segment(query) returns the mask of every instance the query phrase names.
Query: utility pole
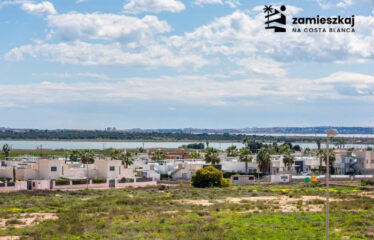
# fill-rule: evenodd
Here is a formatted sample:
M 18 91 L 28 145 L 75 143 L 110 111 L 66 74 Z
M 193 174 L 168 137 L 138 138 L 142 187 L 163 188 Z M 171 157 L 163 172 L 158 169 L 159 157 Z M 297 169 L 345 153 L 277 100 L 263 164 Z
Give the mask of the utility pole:
M 326 234 L 326 240 L 329 240 L 329 180 L 330 176 L 329 151 L 329 139 L 338 135 L 338 131 L 335 129 L 330 129 L 326 130 L 327 139 L 326 140 L 326 173 L 325 177 L 326 185 L 326 220 L 325 218 L 326 226 L 326 230 L 325 228 Z

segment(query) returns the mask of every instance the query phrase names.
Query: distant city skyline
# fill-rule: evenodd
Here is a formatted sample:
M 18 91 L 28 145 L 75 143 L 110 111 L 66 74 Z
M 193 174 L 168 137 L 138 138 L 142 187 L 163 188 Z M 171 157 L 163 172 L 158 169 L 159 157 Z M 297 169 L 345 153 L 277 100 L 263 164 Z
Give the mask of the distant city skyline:
M 58 129 L 104 129 L 111 126 L 121 129 L 141 128 L 146 129 L 169 128 L 244 128 L 248 127 L 364 126 L 374 126 L 374 30 L 374 2 L 370 0 L 349 1 L 345 0 L 285 0 L 280 2 L 239 0 L 143 0 L 108 1 L 96 0 L 33 1 L 25 0 L 0 0 L 0 117 L 0 126 L 15 128 Z M 317 15 L 350 17 L 355 14 L 355 33 L 291 33 L 291 16 L 312 17 Z M 286 6 L 287 32 L 277 33 L 265 29 L 264 4 L 275 7 Z

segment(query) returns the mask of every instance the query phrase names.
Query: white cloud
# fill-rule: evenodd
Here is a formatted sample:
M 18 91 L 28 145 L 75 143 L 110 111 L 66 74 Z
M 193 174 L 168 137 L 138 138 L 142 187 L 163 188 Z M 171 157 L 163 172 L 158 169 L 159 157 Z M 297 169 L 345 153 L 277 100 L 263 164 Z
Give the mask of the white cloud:
M 135 47 L 152 39 L 155 34 L 169 32 L 171 29 L 166 21 L 161 21 L 155 16 L 145 16 L 141 19 L 139 18 L 121 15 L 93 13 L 92 14 L 70 13 L 65 14 L 52 15 L 47 18 L 49 26 L 53 28 L 51 36 L 57 37 L 63 40 L 99 40 L 116 41 L 128 44 L 128 47 Z
M 264 23 L 263 12 L 253 17 L 245 13 L 237 10 L 233 14 L 218 18 L 206 25 L 197 28 L 192 32 L 187 32 L 182 35 L 176 35 L 169 37 L 166 41 L 168 45 L 184 53 L 197 53 L 214 56 L 237 57 L 258 57 L 270 58 L 279 62 L 288 62 L 290 63 L 300 61 L 307 62 L 311 61 L 326 62 L 340 62 L 351 61 L 362 62 L 374 59 L 374 40 L 374 16 L 356 16 L 355 33 L 293 33 L 290 24 L 285 34 L 274 34 L 274 32 L 264 29 Z M 299 11 L 297 8 L 293 11 Z
M 7 1 L 1 1 L 0 4 L 0 9 L 7 6 L 14 5 L 19 5 L 21 4 L 31 2 L 28 0 L 12 0 Z
M 127 4 L 124 5 L 124 11 L 128 13 L 137 14 L 143 12 L 147 12 L 158 13 L 164 11 L 172 12 L 174 13 L 182 11 L 185 9 L 185 5 L 181 2 L 177 0 L 129 0 Z
M 139 100 L 150 101 L 167 101 L 193 104 L 214 105 L 232 105 L 248 102 L 255 104 L 262 97 L 278 99 L 300 100 L 325 99 L 340 99 L 361 100 L 365 98 L 373 101 L 374 95 L 374 76 L 354 73 L 335 73 L 320 79 L 290 78 L 273 78 L 267 79 L 255 78 L 233 79 L 225 81 L 218 81 L 206 75 L 195 75 L 165 76 L 149 78 L 130 78 L 120 81 L 89 82 L 81 83 L 46 82 L 27 84 L 1 84 L 2 93 L 0 97 L 0 105 L 26 105 L 34 103 L 41 103 L 88 102 L 124 101 L 128 100 L 135 101 Z M 332 83 L 326 79 L 335 79 Z M 336 82 L 343 83 L 345 84 L 336 84 Z M 349 81 L 354 78 L 354 82 Z
M 301 8 L 290 5 L 287 5 L 286 8 L 285 15 L 287 16 L 294 15 L 299 13 L 304 10 Z M 262 15 L 263 11 L 264 5 L 258 5 L 253 8 L 253 11 L 257 12 L 261 12 Z M 281 5 L 272 5 L 273 8 L 279 9 Z
M 168 67 L 180 69 L 197 69 L 207 64 L 207 60 L 197 55 L 190 54 L 180 55 L 175 54 L 163 46 L 159 45 L 152 45 L 139 52 L 130 52 L 123 50 L 120 44 L 93 44 L 77 41 L 76 42 L 53 44 L 41 43 L 34 45 L 25 45 L 12 49 L 5 55 L 5 59 L 12 61 L 21 61 L 26 56 L 30 56 L 37 59 L 41 58 L 41 59 L 52 62 L 56 62 L 66 64 L 77 64 L 89 66 L 112 66 L 137 67 L 151 68 L 164 67 Z
M 45 1 L 43 1 L 43 2 L 35 4 L 36 3 L 24 3 L 21 5 L 21 9 L 31 14 L 40 15 L 52 15 L 57 14 L 57 12 L 54 7 L 54 6 L 51 2 Z
M 219 4 L 221 5 L 225 4 L 232 8 L 235 8 L 241 5 L 239 0 L 224 0 L 226 1 L 218 0 L 195 0 L 194 3 L 195 5 L 204 6 L 202 5 L 215 4 Z
M 283 64 L 270 59 L 266 59 L 261 57 L 257 57 L 255 58 L 245 58 L 237 59 L 236 62 L 240 67 L 241 65 L 241 70 L 243 70 L 242 74 L 244 74 L 248 72 L 258 74 L 266 75 L 271 76 L 282 77 L 286 75 L 287 71 L 281 67 L 283 67 Z M 241 73 L 240 71 L 236 73 Z
M 64 72 L 62 73 L 43 73 L 42 76 L 49 77 L 51 77 L 61 79 L 83 78 L 95 79 L 104 80 L 110 80 L 110 77 L 104 74 L 91 72 L 84 72 L 72 73 Z M 35 75 L 37 74 L 32 74 Z
M 201 6 L 207 4 L 221 4 L 221 5 L 223 4 L 222 0 L 195 0 L 194 3 L 195 4 Z
M 346 8 L 351 6 L 358 2 L 359 2 L 359 0 L 315 0 L 322 9 L 330 9 L 338 7 L 341 8 Z M 371 0 L 361 0 L 361 1 L 365 1 L 369 2 Z
M 353 4 L 353 0 L 344 0 L 338 3 L 337 4 L 338 7 L 343 7 L 344 8 L 352 5 Z

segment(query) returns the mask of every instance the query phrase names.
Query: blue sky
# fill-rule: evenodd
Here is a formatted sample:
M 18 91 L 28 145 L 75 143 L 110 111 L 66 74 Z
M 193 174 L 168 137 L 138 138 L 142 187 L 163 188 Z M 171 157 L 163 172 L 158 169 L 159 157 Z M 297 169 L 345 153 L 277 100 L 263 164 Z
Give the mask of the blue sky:
M 2 0 L 0 4 L 0 126 L 28 128 L 72 128 L 101 129 L 114 126 L 118 128 L 227 128 L 289 126 L 373 126 L 374 118 L 374 3 L 370 0 L 322 0 L 256 1 L 234 0 L 74 0 L 54 1 Z M 291 33 L 291 17 L 313 17 L 317 15 L 349 17 L 355 15 L 355 33 Z M 288 24 L 286 33 L 276 33 L 264 29 L 263 4 L 276 6 L 285 5 Z

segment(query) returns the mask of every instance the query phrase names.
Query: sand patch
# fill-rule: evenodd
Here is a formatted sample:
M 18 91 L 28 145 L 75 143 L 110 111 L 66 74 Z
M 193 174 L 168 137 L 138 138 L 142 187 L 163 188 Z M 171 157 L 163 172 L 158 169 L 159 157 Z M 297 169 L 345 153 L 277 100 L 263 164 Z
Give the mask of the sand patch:
M 0 236 L 0 240 L 18 240 L 21 238 L 18 236 Z
M 15 214 L 10 217 L 11 218 L 5 219 L 0 219 L 0 229 L 5 229 L 9 227 L 20 228 L 21 228 L 38 224 L 46 220 L 55 220 L 59 217 L 54 213 L 23 213 L 21 214 Z
M 364 197 L 374 198 L 374 192 L 362 192 L 357 195 Z
M 225 199 L 212 201 L 204 199 L 197 200 L 193 199 L 189 199 L 175 200 L 175 202 L 183 204 L 193 205 L 210 206 L 216 203 L 226 203 L 243 204 L 251 202 L 256 203 L 253 207 L 253 209 L 249 209 L 243 212 L 265 211 L 270 208 L 272 211 L 287 212 L 298 212 L 302 211 L 311 212 L 319 212 L 323 210 L 324 206 L 325 197 L 321 196 L 303 196 L 299 197 L 291 198 L 287 196 L 253 196 L 249 197 L 229 197 Z M 330 198 L 330 202 L 343 201 L 340 199 Z M 265 203 L 265 207 L 263 206 Z
M 194 205 L 209 206 L 215 204 L 211 202 L 212 201 L 201 199 L 202 200 L 187 199 L 183 199 L 181 200 L 174 200 L 174 202 L 175 202 L 183 204 Z

